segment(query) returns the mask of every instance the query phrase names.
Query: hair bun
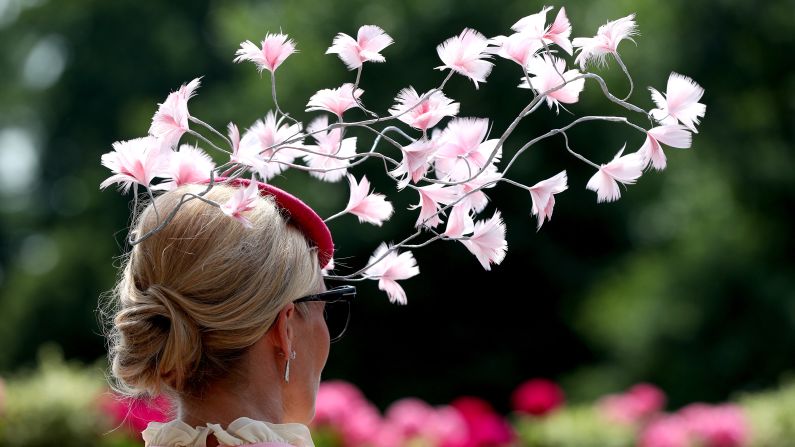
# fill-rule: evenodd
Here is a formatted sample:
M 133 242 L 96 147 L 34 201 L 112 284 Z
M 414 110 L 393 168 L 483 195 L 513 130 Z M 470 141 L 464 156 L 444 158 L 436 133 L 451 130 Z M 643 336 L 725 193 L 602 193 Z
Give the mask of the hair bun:
M 124 382 L 125 388 L 137 394 L 159 395 L 165 385 L 178 392 L 184 389 L 187 381 L 198 367 L 201 361 L 202 343 L 200 331 L 195 321 L 185 307 L 193 304 L 177 291 L 160 284 L 152 284 L 142 292 L 135 286 L 128 296 L 129 304 L 117 314 L 115 321 L 120 343 L 115 350 L 112 367 L 114 374 Z

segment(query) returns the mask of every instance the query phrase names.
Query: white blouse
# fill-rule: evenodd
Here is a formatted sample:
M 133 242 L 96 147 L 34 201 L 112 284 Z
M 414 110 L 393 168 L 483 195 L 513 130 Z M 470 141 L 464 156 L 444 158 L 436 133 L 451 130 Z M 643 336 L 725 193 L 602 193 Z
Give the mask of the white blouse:
M 289 444 L 296 447 L 314 447 L 310 432 L 306 425 L 298 423 L 277 424 L 252 419 L 245 417 L 240 417 L 229 424 L 225 431 L 219 424 L 208 423 L 204 426 L 193 427 L 180 420 L 173 420 L 166 423 L 150 422 L 142 434 L 146 447 L 206 447 L 207 436 L 212 433 L 221 445 L 230 446 L 236 446 L 269 442 Z

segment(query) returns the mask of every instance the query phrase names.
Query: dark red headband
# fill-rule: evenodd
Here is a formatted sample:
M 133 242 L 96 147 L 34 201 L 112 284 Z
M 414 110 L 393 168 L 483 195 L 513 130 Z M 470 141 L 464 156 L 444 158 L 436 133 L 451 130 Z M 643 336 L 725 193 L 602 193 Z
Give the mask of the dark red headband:
M 289 213 L 289 221 L 298 227 L 307 239 L 318 248 L 318 257 L 321 268 L 325 268 L 333 256 L 334 246 L 330 231 L 321 217 L 303 201 L 283 190 L 271 185 L 257 181 L 258 188 L 261 195 L 270 195 L 280 207 Z M 251 180 L 243 178 L 239 178 L 228 182 L 231 186 L 245 187 L 249 185 Z M 215 181 L 220 184 L 226 181 L 226 177 L 218 177 Z

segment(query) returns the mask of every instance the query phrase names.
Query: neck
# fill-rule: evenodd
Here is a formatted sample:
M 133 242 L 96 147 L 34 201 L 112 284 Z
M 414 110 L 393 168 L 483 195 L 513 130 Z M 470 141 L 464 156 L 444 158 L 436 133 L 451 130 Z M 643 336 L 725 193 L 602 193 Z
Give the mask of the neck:
M 216 382 L 209 386 L 205 393 L 199 397 L 182 397 L 179 408 L 179 419 L 191 426 L 203 426 L 207 423 L 218 424 L 225 428 L 236 419 L 243 417 L 274 423 L 283 423 L 285 419 L 284 390 L 276 364 L 272 361 L 266 363 L 254 355 L 259 350 L 253 349 L 238 366 L 238 374 Z M 267 357 L 274 358 L 273 354 L 267 353 Z M 263 367 L 263 363 L 270 366 Z
M 281 390 L 277 388 L 269 391 L 248 389 L 236 392 L 219 387 L 209 389 L 206 395 L 199 399 L 183 399 L 179 409 L 179 419 L 191 426 L 203 426 L 207 423 L 214 423 L 226 427 L 237 418 L 244 417 L 274 423 L 284 423 L 284 409 L 281 403 Z

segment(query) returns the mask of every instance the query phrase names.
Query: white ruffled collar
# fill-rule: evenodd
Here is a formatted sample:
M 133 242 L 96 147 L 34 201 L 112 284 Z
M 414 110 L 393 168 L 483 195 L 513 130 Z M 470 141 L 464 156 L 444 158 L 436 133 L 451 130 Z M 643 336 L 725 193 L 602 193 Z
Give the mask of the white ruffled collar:
M 295 423 L 276 424 L 252 419 L 245 417 L 240 417 L 229 424 L 225 431 L 219 424 L 208 423 L 204 426 L 193 427 L 180 420 L 174 420 L 166 423 L 150 422 L 142 434 L 146 447 L 154 446 L 165 447 L 206 447 L 206 438 L 211 432 L 222 445 L 231 446 L 269 442 L 285 443 L 298 447 L 315 447 L 308 428 L 305 424 Z

